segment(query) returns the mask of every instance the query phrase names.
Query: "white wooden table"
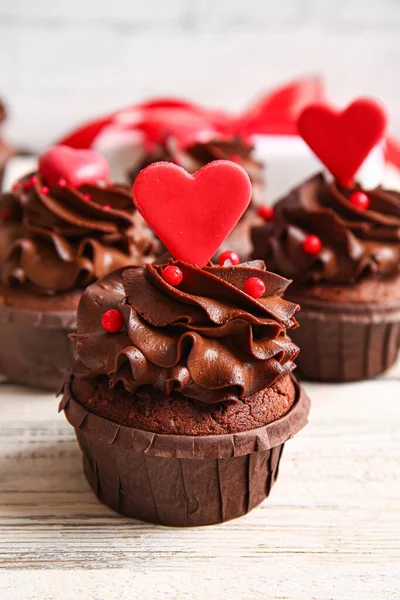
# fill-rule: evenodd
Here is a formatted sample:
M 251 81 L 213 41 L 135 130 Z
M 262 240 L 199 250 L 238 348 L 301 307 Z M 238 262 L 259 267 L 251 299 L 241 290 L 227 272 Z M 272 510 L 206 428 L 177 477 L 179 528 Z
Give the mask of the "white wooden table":
M 117 516 L 99 503 L 93 495 L 81 472 L 80 455 L 72 430 L 62 415 L 57 415 L 57 400 L 52 396 L 5 385 L 0 386 L 0 594 L 1 600 L 174 599 L 317 599 L 392 600 L 400 598 L 399 570 L 400 548 L 400 437 L 400 369 L 399 365 L 385 377 L 371 382 L 342 385 L 306 385 L 313 402 L 310 424 L 286 446 L 276 487 L 267 501 L 245 517 L 223 525 L 192 529 L 172 529 L 149 525 Z

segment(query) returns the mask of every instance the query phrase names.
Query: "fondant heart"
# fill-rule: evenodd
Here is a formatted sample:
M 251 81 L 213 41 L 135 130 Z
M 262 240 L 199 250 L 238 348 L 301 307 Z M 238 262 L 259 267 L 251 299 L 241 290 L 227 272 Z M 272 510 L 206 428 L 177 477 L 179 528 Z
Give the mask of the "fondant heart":
M 326 105 L 316 104 L 308 106 L 301 114 L 298 120 L 298 130 L 300 135 L 337 180 L 344 186 L 348 186 L 352 184 L 355 174 L 372 149 L 384 136 L 386 125 L 386 114 L 380 105 L 368 99 L 358 99 L 342 111 L 338 111 Z
M 56 185 L 60 179 L 64 179 L 67 185 L 74 188 L 77 188 L 84 184 L 94 184 L 100 181 L 108 181 L 110 176 L 110 171 L 109 166 L 105 158 L 97 152 L 90 150 L 78 150 L 62 145 L 58 145 L 53 147 L 42 155 L 39 160 L 39 172 L 47 184 L 51 186 Z
M 249 204 L 251 196 L 251 184 L 248 176 L 242 167 L 230 161 L 221 160 L 211 162 L 192 175 L 173 163 L 161 162 L 152 164 L 140 172 L 133 185 L 133 197 L 137 209 L 167 248 L 174 258 L 203 267 L 212 257 L 239 220 Z

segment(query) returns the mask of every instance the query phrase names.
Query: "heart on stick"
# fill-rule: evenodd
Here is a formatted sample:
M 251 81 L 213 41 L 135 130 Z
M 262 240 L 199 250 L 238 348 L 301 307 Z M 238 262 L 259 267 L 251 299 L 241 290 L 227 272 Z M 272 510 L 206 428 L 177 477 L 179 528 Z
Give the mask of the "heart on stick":
M 304 109 L 298 120 L 298 132 L 311 149 L 337 180 L 345 187 L 351 186 L 358 170 L 374 146 L 380 142 L 384 136 L 387 122 L 386 114 L 382 107 L 374 101 L 367 99 L 357 99 L 341 112 L 325 104 L 313 104 Z
M 100 181 L 108 181 L 110 177 L 110 168 L 105 158 L 100 154 L 92 150 L 77 150 L 64 145 L 59 145 L 51 148 L 40 157 L 38 170 L 46 183 L 50 186 L 57 185 L 62 178 L 67 185 L 73 188 L 77 188 L 85 184 L 95 184 Z
M 133 194 L 134 202 L 138 210 L 175 259 L 203 267 L 207 264 L 237 223 L 249 204 L 251 196 L 251 185 L 248 175 L 242 167 L 230 161 L 220 160 L 211 162 L 192 175 L 174 163 L 162 162 L 154 163 L 140 172 L 133 185 Z

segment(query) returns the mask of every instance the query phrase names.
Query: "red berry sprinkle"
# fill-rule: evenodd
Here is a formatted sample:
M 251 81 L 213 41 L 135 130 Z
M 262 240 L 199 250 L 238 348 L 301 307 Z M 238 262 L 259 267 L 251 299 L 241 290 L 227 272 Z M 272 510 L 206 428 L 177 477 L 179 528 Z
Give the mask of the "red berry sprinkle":
M 302 244 L 303 251 L 307 254 L 311 255 L 315 255 L 319 253 L 320 252 L 322 247 L 322 243 L 319 237 L 315 235 L 308 235 L 304 240 Z
M 111 210 L 111 206 L 108 204 L 107 204 L 103 206 L 103 210 L 105 211 L 109 211 Z
M 49 193 L 49 187 L 45 186 L 42 186 L 41 189 L 41 193 L 44 195 L 48 195 Z
M 122 328 L 124 324 L 123 318 L 121 314 L 117 309 L 111 309 L 102 314 L 102 325 L 103 329 L 109 333 L 115 333 L 119 332 Z
M 24 189 L 27 190 L 31 188 L 32 186 L 31 181 L 29 180 L 25 181 L 24 180 L 23 185 L 22 183 Z
M 67 185 L 67 183 L 65 179 L 64 178 L 60 178 L 57 183 L 58 186 L 62 188 L 65 188 Z
M 228 250 L 226 250 L 219 255 L 218 262 L 220 266 L 224 266 L 237 265 L 240 263 L 240 258 L 238 254 L 234 251 Z
M 19 190 L 20 188 L 20 184 L 17 182 L 15 182 L 12 186 L 12 190 L 15 191 Z
M 255 277 L 251 277 L 245 282 L 244 287 L 244 292 L 252 297 L 257 299 L 263 296 L 265 292 L 266 288 L 264 283 L 261 278 Z
M 369 198 L 366 193 L 365 193 L 361 191 L 356 191 L 351 194 L 351 195 L 349 199 L 350 203 L 356 208 L 361 211 L 366 210 L 368 209 L 370 202 Z
M 30 182 L 31 186 L 32 186 L 38 183 L 38 177 L 34 175 L 30 178 Z
M 9 219 L 10 215 L 10 211 L 8 210 L 2 210 L 1 213 L 1 217 L 3 221 L 7 221 Z
M 178 286 L 182 282 L 183 278 L 183 274 L 181 270 L 176 266 L 172 265 L 169 265 L 163 269 L 162 274 L 163 279 L 171 286 Z
M 257 212 L 258 216 L 262 218 L 263 220 L 267 222 L 272 220 L 274 216 L 274 208 L 270 206 L 267 205 L 263 205 L 259 207 Z
M 84 197 L 87 201 L 91 201 L 91 194 L 87 193 L 82 195 L 84 196 Z

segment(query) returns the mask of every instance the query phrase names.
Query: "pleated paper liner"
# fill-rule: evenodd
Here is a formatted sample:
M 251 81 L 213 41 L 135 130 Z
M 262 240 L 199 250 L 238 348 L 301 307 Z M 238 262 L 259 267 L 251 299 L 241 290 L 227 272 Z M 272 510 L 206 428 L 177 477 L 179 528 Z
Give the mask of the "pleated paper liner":
M 306 379 L 329 382 L 342 382 L 368 379 L 384 372 L 396 361 L 400 344 L 400 306 L 364 305 L 341 305 L 296 297 L 289 300 L 301 303 L 301 311 L 295 315 L 301 327 L 290 332 L 293 342 L 300 347 L 300 354 L 296 360 L 298 377 Z
M 310 406 L 309 398 L 294 379 L 297 392 L 296 400 L 289 412 L 278 420 L 263 427 L 234 434 L 195 436 L 158 434 L 116 424 L 104 418 L 89 412 L 72 397 L 69 384 L 65 384 L 60 410 L 64 410 L 67 419 L 74 428 L 83 456 L 83 468 L 88 481 L 99 500 L 121 514 L 148 522 L 170 526 L 196 526 L 220 523 L 244 515 L 268 496 L 277 476 L 284 443 L 306 425 Z
M 5 375 L 7 380 L 11 382 L 51 390 L 55 392 L 59 390 L 66 377 L 73 360 L 73 345 L 67 336 L 76 328 L 76 311 L 27 310 L 0 305 L 0 325 L 1 329 L 0 344 L 0 374 Z

